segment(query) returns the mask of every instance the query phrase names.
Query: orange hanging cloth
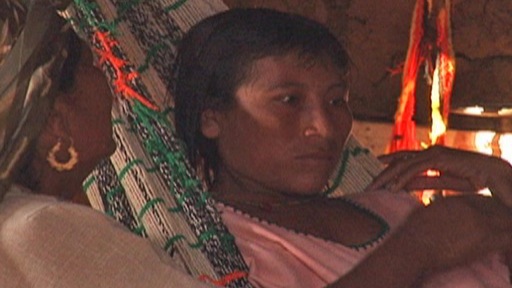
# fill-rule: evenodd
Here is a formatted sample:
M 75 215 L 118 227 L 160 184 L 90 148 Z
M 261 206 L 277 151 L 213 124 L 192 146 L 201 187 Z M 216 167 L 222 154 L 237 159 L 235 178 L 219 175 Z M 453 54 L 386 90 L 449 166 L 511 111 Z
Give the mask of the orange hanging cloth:
M 424 33 L 424 24 L 426 0 L 417 0 L 415 6 L 412 19 L 408 51 L 403 69 L 402 84 L 401 94 L 398 103 L 398 107 L 395 116 L 395 121 L 391 143 L 389 147 L 389 152 L 412 149 L 418 149 L 419 145 L 416 139 L 416 131 L 415 123 L 413 119 L 415 105 L 416 83 L 419 68 L 422 61 L 422 55 L 421 46 Z
M 451 39 L 450 12 L 451 0 L 417 0 L 414 9 L 410 33 L 409 45 L 402 78 L 402 90 L 398 103 L 392 137 L 388 150 L 392 152 L 403 150 L 420 150 L 420 144 L 416 137 L 416 125 L 413 118 L 415 110 L 416 83 L 420 66 L 425 64 L 428 78 L 438 84 L 432 86 L 432 93 L 435 98 L 440 99 L 441 105 L 432 105 L 432 116 L 440 115 L 440 119 L 433 119 L 431 135 L 435 134 L 428 145 L 444 144 L 444 138 L 448 120 L 451 96 L 455 73 L 455 59 Z M 442 125 L 441 132 L 432 130 Z M 439 108 L 443 111 L 433 111 Z M 440 121 L 440 125 L 433 122 Z

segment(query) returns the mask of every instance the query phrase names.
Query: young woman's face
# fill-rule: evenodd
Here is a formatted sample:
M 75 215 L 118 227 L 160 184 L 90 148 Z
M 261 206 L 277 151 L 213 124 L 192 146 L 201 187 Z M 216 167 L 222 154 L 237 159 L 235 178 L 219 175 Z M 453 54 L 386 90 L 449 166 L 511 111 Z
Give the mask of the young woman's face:
M 344 145 L 352 126 L 352 117 L 348 105 L 348 89 L 346 76 L 326 58 L 300 58 L 295 54 L 284 56 L 266 57 L 256 61 L 250 69 L 248 79 L 236 90 L 234 107 L 224 112 L 203 112 L 202 129 L 204 136 L 217 140 L 219 153 L 222 160 L 221 175 L 226 172 L 242 181 L 264 188 L 286 193 L 311 194 L 320 192 L 327 182 L 338 162 Z

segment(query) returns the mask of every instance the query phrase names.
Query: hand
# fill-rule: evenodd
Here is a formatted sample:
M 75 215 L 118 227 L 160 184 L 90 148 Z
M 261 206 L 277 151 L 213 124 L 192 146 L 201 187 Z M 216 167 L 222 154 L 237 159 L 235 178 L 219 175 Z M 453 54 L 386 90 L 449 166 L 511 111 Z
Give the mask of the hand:
M 419 151 L 403 151 L 383 156 L 378 158 L 389 166 L 377 177 L 369 187 L 371 189 L 386 187 L 393 192 L 403 190 L 446 189 L 460 191 L 477 191 L 486 187 L 507 206 L 512 207 L 512 166 L 507 162 L 499 158 L 479 153 L 449 148 L 442 146 L 434 146 L 425 150 Z M 425 176 L 425 172 L 429 170 L 436 170 L 440 172 L 440 176 L 432 177 Z
M 491 198 L 477 195 L 466 195 L 445 198 L 435 201 L 431 205 L 417 209 L 409 216 L 407 220 L 389 240 L 391 241 L 398 240 L 398 245 L 411 258 L 421 262 L 424 269 L 432 271 L 437 271 L 473 261 L 492 252 L 512 252 L 512 211 L 501 203 Z

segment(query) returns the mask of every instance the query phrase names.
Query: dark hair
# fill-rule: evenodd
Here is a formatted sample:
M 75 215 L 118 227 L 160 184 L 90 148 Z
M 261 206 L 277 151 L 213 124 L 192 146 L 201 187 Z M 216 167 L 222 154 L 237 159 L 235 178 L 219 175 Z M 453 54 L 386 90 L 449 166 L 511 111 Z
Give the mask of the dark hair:
M 72 31 L 69 31 L 66 36 L 68 39 L 67 57 L 63 64 L 60 75 L 59 84 L 59 91 L 67 93 L 71 92 L 71 91 L 75 84 L 75 80 L 76 70 L 80 61 L 82 53 L 82 49 L 84 45 L 82 40 L 78 37 L 78 35 Z
M 342 71 L 348 71 L 349 57 L 341 43 L 321 24 L 301 16 L 262 8 L 233 9 L 208 17 L 193 27 L 183 38 L 178 51 L 175 90 L 175 119 L 177 132 L 187 148 L 187 157 L 200 175 L 204 177 L 209 187 L 213 184 L 220 160 L 215 142 L 202 136 L 200 122 L 202 112 L 208 109 L 228 109 L 233 105 L 235 90 L 248 78 L 252 63 L 263 57 L 285 55 L 293 52 L 314 57 L 326 56 Z

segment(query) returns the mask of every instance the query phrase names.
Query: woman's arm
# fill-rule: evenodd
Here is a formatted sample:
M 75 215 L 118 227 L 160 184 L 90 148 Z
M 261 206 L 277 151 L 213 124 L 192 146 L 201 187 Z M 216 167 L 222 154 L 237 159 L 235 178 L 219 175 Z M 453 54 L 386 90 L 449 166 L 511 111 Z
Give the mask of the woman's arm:
M 384 243 L 350 272 L 331 286 L 334 287 L 391 287 L 395 288 L 416 286 L 427 275 L 478 259 L 492 252 L 512 250 L 512 213 L 509 208 L 499 202 L 487 197 L 477 196 L 462 196 L 441 199 L 426 207 L 422 207 L 413 212 L 402 226 Z
M 409 240 L 404 237 L 394 237 L 395 239 L 386 242 L 359 265 L 346 275 L 328 287 L 345 287 L 349 288 L 356 287 L 383 287 L 381 288 L 392 287 L 396 288 L 403 287 L 409 287 L 421 277 L 424 269 L 424 265 L 417 256 L 417 248 L 410 245 Z

